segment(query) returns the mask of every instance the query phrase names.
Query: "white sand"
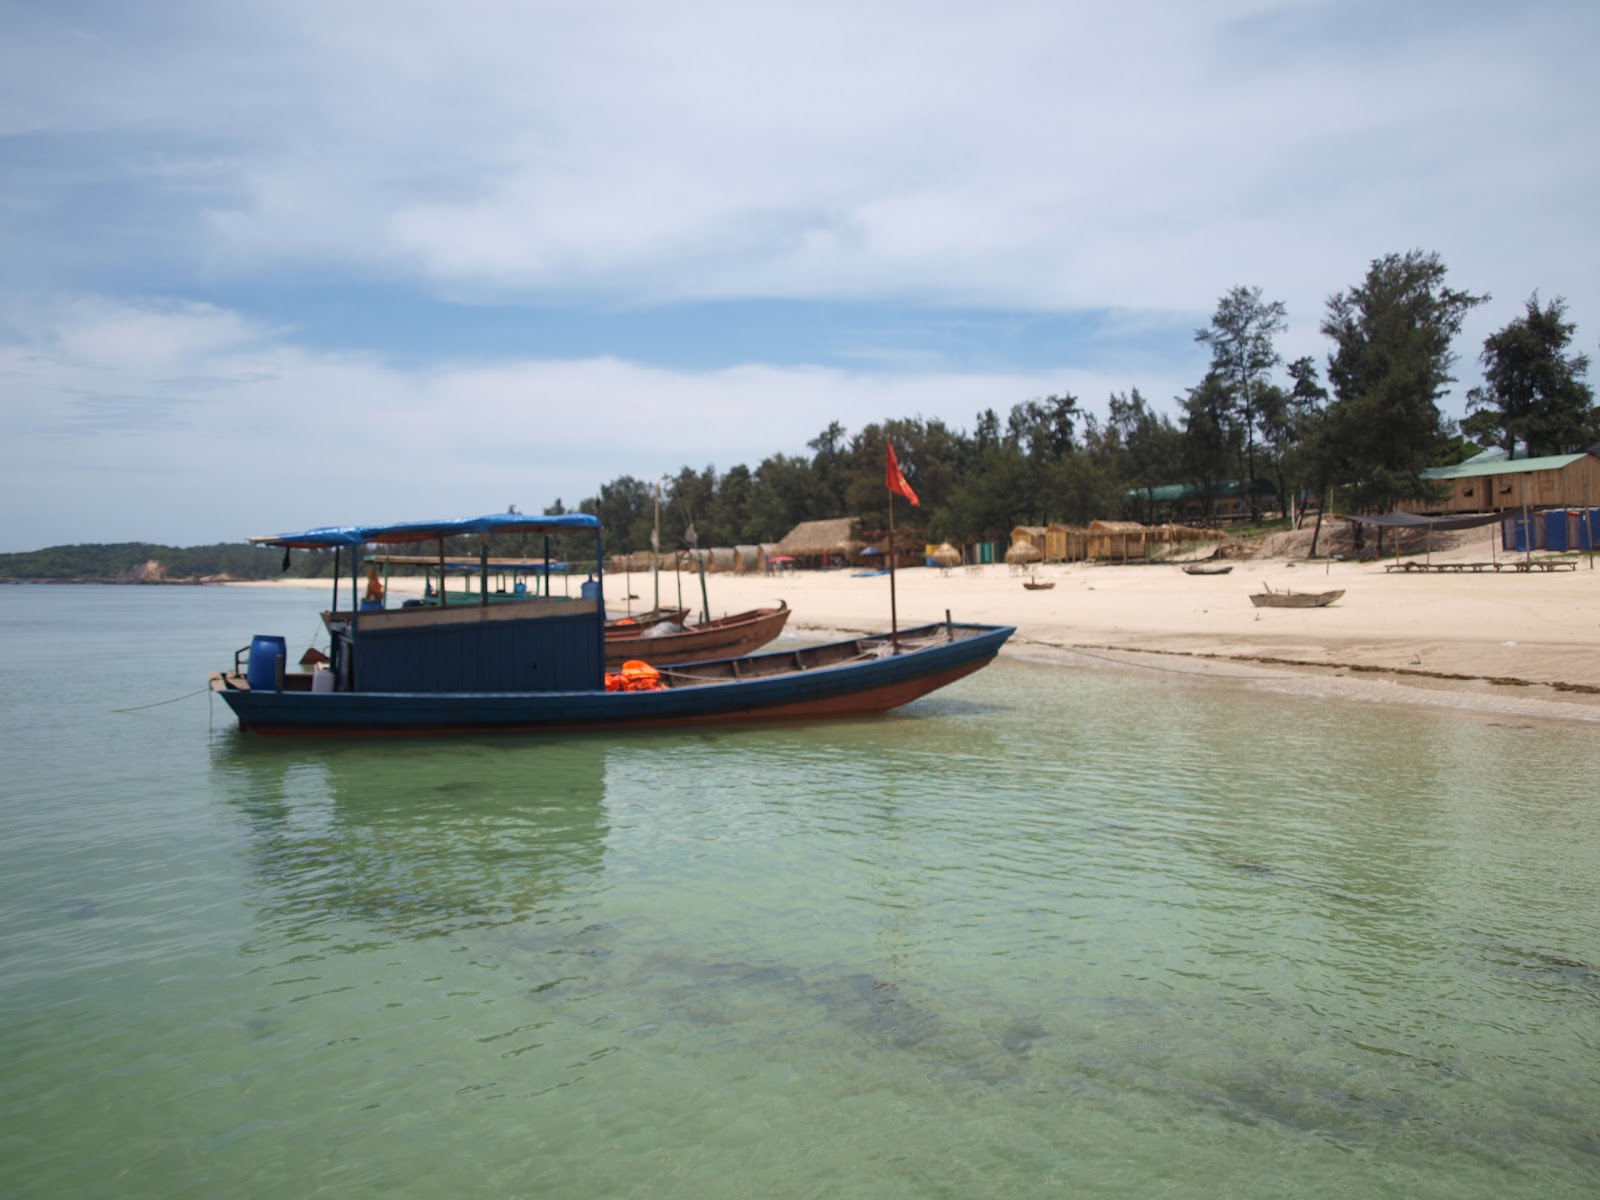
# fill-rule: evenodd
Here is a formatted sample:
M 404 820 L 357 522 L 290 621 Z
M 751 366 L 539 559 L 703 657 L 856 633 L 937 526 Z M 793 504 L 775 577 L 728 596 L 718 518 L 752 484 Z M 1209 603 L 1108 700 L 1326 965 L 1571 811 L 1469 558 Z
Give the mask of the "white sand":
M 1044 565 L 1030 575 L 1057 586 L 1030 592 L 1009 567 L 900 570 L 895 579 L 900 627 L 944 620 L 1017 626 L 1006 653 L 1087 667 L 1226 677 L 1294 693 L 1427 704 L 1544 719 L 1600 721 L 1600 571 L 1585 557 L 1575 571 L 1402 574 L 1373 563 L 1309 562 L 1273 558 L 1238 561 L 1229 575 L 1191 577 L 1172 565 Z M 882 631 L 890 626 L 890 580 L 841 570 L 772 576 L 713 574 L 706 578 L 713 616 L 786 601 L 794 611 L 788 631 L 820 640 L 835 632 Z M 1248 598 L 1265 583 L 1278 590 L 1346 592 L 1334 605 L 1318 609 L 1256 609 Z M 613 611 L 649 609 L 656 595 L 648 573 L 606 577 L 607 606 Z M 697 576 L 660 575 L 661 602 L 682 602 L 697 611 L 701 589 Z M 1467 544 L 1431 555 L 1433 562 L 1488 560 L 1488 542 L 1479 534 Z M 396 595 L 420 590 L 420 581 L 393 580 Z

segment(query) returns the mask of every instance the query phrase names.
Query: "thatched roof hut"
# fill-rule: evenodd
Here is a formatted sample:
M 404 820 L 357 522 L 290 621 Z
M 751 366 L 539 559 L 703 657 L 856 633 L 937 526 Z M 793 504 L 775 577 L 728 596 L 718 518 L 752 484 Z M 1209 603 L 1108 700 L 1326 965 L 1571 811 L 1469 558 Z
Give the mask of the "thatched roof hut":
M 1012 565 L 1023 565 L 1042 561 L 1044 557 L 1043 551 L 1028 540 L 1013 541 L 1013 543 L 1004 555 L 1005 563 Z
M 1010 539 L 1012 547 L 1023 543 L 1029 544 L 1039 551 L 1041 558 L 1045 556 L 1047 548 L 1047 528 L 1040 526 L 1016 526 L 1011 532 Z
M 801 522 L 775 546 L 778 556 L 787 556 L 807 565 L 822 565 L 831 561 L 849 562 L 858 557 L 865 544 L 858 537 L 858 521 L 853 517 Z
M 732 547 L 723 548 L 703 548 L 689 552 L 693 563 L 704 562 L 705 570 L 709 573 L 736 571 L 736 553 Z
M 961 564 L 963 560 L 962 553 L 946 541 L 940 544 L 934 551 L 927 556 L 939 565 L 946 568 Z
M 1112 560 L 1122 560 L 1145 557 L 1152 530 L 1139 522 L 1114 520 L 1096 520 L 1090 523 L 1087 555 L 1089 559 Z
M 1046 561 L 1055 562 L 1081 561 L 1087 557 L 1088 541 L 1088 530 L 1084 527 L 1054 523 L 1046 528 L 1045 555 Z
M 762 572 L 764 565 L 762 555 L 758 545 L 736 545 L 734 548 L 735 572 L 741 574 Z

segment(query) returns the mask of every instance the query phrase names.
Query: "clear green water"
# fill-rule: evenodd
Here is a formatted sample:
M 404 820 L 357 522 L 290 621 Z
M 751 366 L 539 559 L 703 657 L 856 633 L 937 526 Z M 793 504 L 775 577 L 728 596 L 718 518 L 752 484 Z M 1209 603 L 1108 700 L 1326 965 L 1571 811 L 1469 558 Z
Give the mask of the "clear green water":
M 0 1193 L 9 1196 L 1095 1197 L 1587 1197 L 1600 1193 L 1600 818 L 1596 730 L 1279 698 L 1166 674 L 1132 679 L 1005 661 L 888 719 L 733 732 L 290 746 L 242 739 L 206 695 L 136 712 L 110 711 L 192 692 L 255 633 L 284 633 L 296 655 L 315 632 L 318 595 L 238 589 L 0 588 L 0 755 Z

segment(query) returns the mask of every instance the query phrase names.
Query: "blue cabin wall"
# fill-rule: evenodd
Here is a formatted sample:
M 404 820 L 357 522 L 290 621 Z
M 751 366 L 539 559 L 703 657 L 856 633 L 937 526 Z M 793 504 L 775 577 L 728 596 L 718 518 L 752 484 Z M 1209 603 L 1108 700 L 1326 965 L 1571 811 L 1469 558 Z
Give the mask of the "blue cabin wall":
M 593 611 L 565 616 L 546 616 L 528 620 L 434 625 L 413 629 L 361 629 L 356 635 L 355 690 L 362 692 L 498 692 L 594 690 L 604 685 L 603 627 Z

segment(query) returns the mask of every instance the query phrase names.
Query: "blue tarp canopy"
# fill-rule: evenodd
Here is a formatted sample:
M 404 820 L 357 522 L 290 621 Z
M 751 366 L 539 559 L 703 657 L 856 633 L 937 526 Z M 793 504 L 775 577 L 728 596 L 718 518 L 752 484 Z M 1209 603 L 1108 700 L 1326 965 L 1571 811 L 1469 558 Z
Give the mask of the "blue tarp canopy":
M 535 516 L 510 513 L 499 513 L 476 517 L 379 525 L 321 527 L 297 533 L 249 537 L 251 544 L 307 549 L 339 548 L 367 544 L 404 544 L 472 534 L 509 533 L 541 533 L 600 529 L 598 517 L 583 513 Z
M 1346 519 L 1366 526 L 1384 528 L 1430 528 L 1443 531 L 1474 528 L 1498 522 L 1504 514 L 1500 513 L 1478 514 L 1459 516 L 1426 517 L 1406 512 L 1392 511 L 1381 515 L 1349 515 Z

